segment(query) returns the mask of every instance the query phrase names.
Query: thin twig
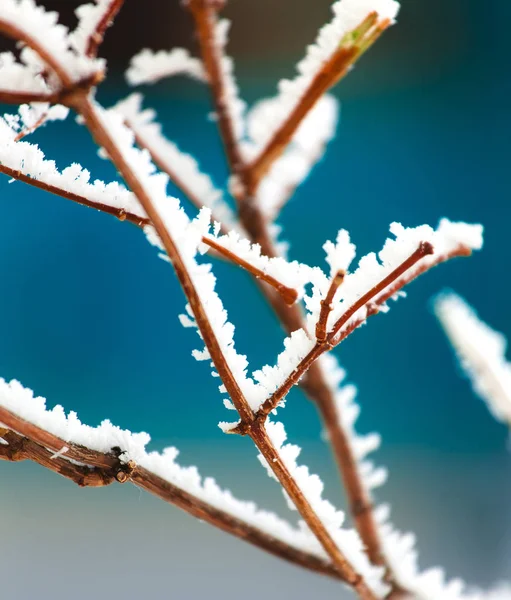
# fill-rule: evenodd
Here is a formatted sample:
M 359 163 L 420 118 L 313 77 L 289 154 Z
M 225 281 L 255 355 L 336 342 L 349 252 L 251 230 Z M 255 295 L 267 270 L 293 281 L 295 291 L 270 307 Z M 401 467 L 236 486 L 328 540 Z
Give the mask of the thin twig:
M 431 243 L 427 242 L 422 242 L 416 250 L 404 261 L 386 277 L 367 292 L 352 305 L 346 311 L 336 322 L 329 333 L 329 339 L 333 341 L 337 333 L 361 307 L 369 303 L 388 287 L 398 280 L 403 284 L 399 287 L 397 287 L 395 291 L 391 293 L 391 297 L 410 279 L 398 279 L 407 271 L 423 258 L 434 253 L 434 249 Z
M 338 571 L 328 562 L 314 555 L 298 549 L 270 535 L 251 524 L 205 502 L 148 470 L 133 463 L 129 464 L 122 463 L 115 453 L 104 454 L 71 444 L 39 428 L 36 428 L 0 406 L 0 421 L 4 423 L 8 421 L 12 430 L 0 430 L 0 435 L 8 444 L 0 444 L 0 459 L 9 461 L 30 460 L 73 481 L 80 486 L 100 487 L 115 482 L 123 483 L 130 482 L 153 495 L 224 531 L 295 565 L 338 579 L 342 579 Z M 54 457 L 63 448 L 68 448 L 63 456 Z M 83 464 L 78 465 L 68 460 L 69 458 Z
M 344 270 L 339 270 L 332 279 L 329 289 L 325 297 L 321 302 L 320 316 L 316 325 L 316 338 L 318 342 L 323 342 L 326 340 L 327 332 L 327 321 L 332 309 L 332 302 L 337 291 L 343 282 L 346 274 Z
M 223 247 L 220 243 L 216 242 L 213 238 L 204 236 L 202 241 L 209 246 L 225 258 L 234 263 L 240 266 L 256 278 L 263 281 L 275 289 L 286 303 L 286 304 L 291 305 L 297 301 L 298 295 L 296 290 L 285 285 L 280 282 L 275 278 L 254 266 L 237 255 L 233 252 Z
M 112 24 L 115 18 L 122 7 L 124 0 L 111 0 L 111 1 L 93 33 L 89 37 L 86 47 L 86 56 L 91 57 L 96 57 L 103 42 L 106 31 Z
M 218 120 L 218 124 L 226 155 L 232 173 L 238 173 L 244 168 L 244 162 L 235 132 L 234 124 L 229 109 L 227 86 L 224 79 L 222 66 L 223 54 L 216 41 L 216 30 L 218 22 L 217 14 L 224 4 L 223 0 L 187 0 L 186 4 L 194 19 L 203 62 L 207 75 Z
M 135 195 L 148 216 L 160 239 L 175 270 L 176 274 L 191 307 L 207 348 L 223 383 L 233 403 L 237 409 L 243 421 L 249 423 L 253 420 L 253 414 L 225 358 L 192 279 L 178 250 L 165 225 L 159 213 L 154 206 L 149 193 L 141 180 L 136 176 L 114 140 L 105 128 L 94 104 L 87 95 L 76 95 L 72 106 L 83 118 L 85 123 L 94 139 L 99 146 L 105 149 L 110 159 L 131 190 Z

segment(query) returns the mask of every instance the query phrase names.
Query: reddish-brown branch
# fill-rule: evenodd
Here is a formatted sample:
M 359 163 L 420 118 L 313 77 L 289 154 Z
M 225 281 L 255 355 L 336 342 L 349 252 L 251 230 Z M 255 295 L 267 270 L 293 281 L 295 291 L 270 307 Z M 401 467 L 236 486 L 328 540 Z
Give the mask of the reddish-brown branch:
M 120 462 L 115 453 L 103 454 L 69 443 L 34 426 L 27 427 L 28 423 L 5 409 L 0 408 L 0 422 L 10 421 L 17 431 L 0 429 L 0 435 L 9 445 L 0 444 L 0 460 L 16 461 L 23 460 L 31 460 L 73 481 L 81 486 L 99 487 L 115 482 L 130 482 L 151 494 L 224 531 L 295 565 L 338 579 L 342 579 L 338 571 L 328 562 L 316 556 L 291 546 L 244 521 L 199 499 L 148 470 L 133 463 L 127 465 Z M 81 462 L 83 466 L 72 463 L 66 457 Z M 54 455 L 66 447 L 66 451 L 63 456 Z
M 48 116 L 48 112 L 44 112 L 37 120 L 33 125 L 24 129 L 18 133 L 14 140 L 15 142 L 19 141 L 28 135 L 32 133 L 41 126 L 45 123 Z
M 47 94 L 43 93 L 9 90 L 0 90 L 0 103 L 19 105 L 22 104 L 28 104 L 34 102 L 47 102 L 51 103 L 57 101 L 57 96 L 53 94 Z
M 222 64 L 223 54 L 216 40 L 216 30 L 218 22 L 217 14 L 224 3 L 218 0 L 187 0 L 186 4 L 194 19 L 203 62 L 207 74 L 220 132 L 223 141 L 225 152 L 232 173 L 238 173 L 244 168 L 244 162 L 235 132 L 235 127 L 231 116 L 226 82 L 224 78 Z
M 62 188 L 48 184 L 26 175 L 20 172 L 0 164 L 0 172 L 14 179 L 22 182 L 55 195 L 72 201 L 78 204 L 92 208 L 116 217 L 122 221 L 128 221 L 142 228 L 150 223 L 149 218 L 133 213 L 131 213 L 119 208 L 92 201 L 85 197 L 68 191 Z
M 472 252 L 468 247 L 461 245 L 447 254 L 438 256 L 433 262 L 429 262 L 419 267 L 408 274 L 404 274 L 372 301 L 368 303 L 368 308 L 366 314 L 362 317 L 352 322 L 349 326 L 344 329 L 334 342 L 337 345 L 349 336 L 354 331 L 359 327 L 370 317 L 378 314 L 379 308 L 385 304 L 402 289 L 422 274 L 434 267 L 453 258 L 470 256 Z
M 98 23 L 95 31 L 89 37 L 86 47 L 86 55 L 89 57 L 96 57 L 105 35 L 107 29 L 112 25 L 113 21 L 122 7 L 124 0 L 111 0 L 111 1 L 101 19 Z
M 328 318 L 332 309 L 332 302 L 337 291 L 344 281 L 345 275 L 345 271 L 340 269 L 332 279 L 329 289 L 325 297 L 321 302 L 320 316 L 316 325 L 316 338 L 318 342 L 325 342 L 327 335 L 327 324 Z
M 272 165 L 282 154 L 289 144 L 301 123 L 320 98 L 333 86 L 343 78 L 358 59 L 391 23 L 387 20 L 377 24 L 378 14 L 374 12 L 369 14 L 356 30 L 357 38 L 347 43 L 340 43 L 339 47 L 323 65 L 314 77 L 304 94 L 261 152 L 243 171 L 243 180 L 246 187 L 246 195 L 251 196 L 253 195 L 263 177 L 267 174 Z

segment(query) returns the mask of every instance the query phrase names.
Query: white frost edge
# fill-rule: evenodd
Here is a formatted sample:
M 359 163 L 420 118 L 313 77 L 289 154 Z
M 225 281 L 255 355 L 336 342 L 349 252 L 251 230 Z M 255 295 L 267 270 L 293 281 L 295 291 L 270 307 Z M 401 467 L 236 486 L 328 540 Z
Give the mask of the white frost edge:
M 264 273 L 274 278 L 280 283 L 297 291 L 299 300 L 305 293 L 305 286 L 310 283 L 317 285 L 323 283 L 326 275 L 317 267 L 312 267 L 297 261 L 290 262 L 280 257 L 269 258 L 261 253 L 261 247 L 257 244 L 253 244 L 234 230 L 225 235 L 217 236 L 213 234 L 213 238 L 216 243 Z M 209 246 L 204 249 L 209 252 Z
M 342 527 L 346 516 L 327 500 L 323 498 L 324 484 L 318 475 L 310 472 L 307 466 L 298 464 L 297 460 L 301 452 L 301 447 L 286 442 L 287 436 L 282 422 L 274 422 L 269 419 L 266 423 L 266 430 L 280 458 L 303 493 L 310 505 L 342 552 L 353 567 L 364 579 L 366 583 L 378 597 L 384 597 L 389 588 L 383 581 L 384 569 L 371 564 L 366 554 L 364 545 L 355 529 L 347 529 Z M 263 455 L 259 454 L 258 458 L 267 471 L 270 478 L 275 479 L 273 472 Z M 296 511 L 296 508 L 283 489 L 283 491 L 289 510 Z M 305 522 L 300 521 L 300 528 L 306 528 Z
M 435 312 L 459 359 L 461 366 L 472 383 L 474 391 L 485 401 L 490 411 L 496 419 L 511 425 L 511 364 L 505 358 L 507 343 L 506 338 L 479 319 L 476 312 L 459 296 L 451 293 L 438 296 L 435 302 Z
M 121 184 L 116 182 L 106 184 L 98 179 L 91 182 L 90 172 L 75 162 L 60 172 L 53 160 L 46 160 L 43 153 L 38 146 L 23 140 L 16 142 L 14 140 L 20 127 L 20 121 L 18 116 L 6 115 L 0 121 L 0 164 L 50 186 L 54 186 L 69 193 L 75 194 L 91 201 L 113 207 L 146 218 L 145 214 L 134 195 Z
M 201 60 L 191 56 L 188 50 L 183 48 L 174 48 L 169 51 L 165 50 L 153 51 L 147 48 L 142 50 L 131 58 L 130 64 L 126 72 L 126 80 L 131 86 L 135 86 L 143 84 L 153 84 L 165 78 L 178 75 L 185 75 L 200 81 L 206 81 L 207 77 Z

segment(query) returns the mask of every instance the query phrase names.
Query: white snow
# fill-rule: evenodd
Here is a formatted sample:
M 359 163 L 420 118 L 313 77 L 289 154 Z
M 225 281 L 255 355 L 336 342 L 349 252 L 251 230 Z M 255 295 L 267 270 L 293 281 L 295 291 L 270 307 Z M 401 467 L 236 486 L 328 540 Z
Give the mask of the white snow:
M 283 423 L 267 420 L 266 427 L 268 434 L 278 453 L 280 458 L 302 491 L 310 505 L 340 549 L 357 572 L 363 576 L 365 581 L 379 597 L 383 597 L 388 588 L 382 581 L 383 569 L 372 565 L 365 554 L 364 546 L 357 532 L 353 529 L 342 528 L 344 521 L 344 513 L 336 508 L 327 500 L 323 498 L 324 485 L 319 476 L 310 472 L 307 466 L 298 464 L 297 460 L 301 452 L 300 448 L 293 444 L 286 443 L 287 436 Z M 270 466 L 261 454 L 257 457 L 267 470 L 270 477 L 275 478 Z M 290 510 L 296 510 L 295 506 L 284 491 L 283 492 Z M 300 528 L 306 528 L 305 522 L 301 521 Z
M 19 62 L 11 52 L 2 52 L 0 55 L 0 92 L 20 92 L 44 95 L 49 92 L 48 87 L 41 76 L 39 75 L 37 70 L 28 65 Z
M 82 197 L 94 202 L 121 209 L 139 216 L 145 219 L 145 214 L 134 195 L 121 184 L 114 182 L 106 184 L 99 180 L 91 181 L 90 172 L 75 162 L 60 172 L 54 161 L 45 159 L 43 153 L 38 146 L 25 141 L 14 142 L 14 140 L 20 127 L 20 116 L 7 115 L 0 119 L 0 164 L 36 180 Z M 30 123 L 34 117 L 30 112 Z
M 482 247 L 482 226 L 463 223 L 454 223 L 442 218 L 436 230 L 426 225 L 413 228 L 406 228 L 396 222 L 391 225 L 390 230 L 394 237 L 388 239 L 379 254 L 371 253 L 361 258 L 355 271 L 347 273 L 341 286 L 335 296 L 329 316 L 327 331 L 330 331 L 339 318 L 361 297 L 391 273 L 418 248 L 421 242 L 429 242 L 433 245 L 434 253 L 421 259 L 408 273 L 412 274 L 423 265 L 430 265 L 440 258 L 444 257 L 461 246 L 476 250 Z M 264 389 L 268 398 L 282 385 L 316 343 L 314 332 L 321 310 L 321 302 L 328 290 L 331 280 L 320 270 L 316 270 L 314 275 L 312 291 L 304 296 L 307 313 L 307 331 L 298 330 L 284 340 L 284 350 L 279 354 L 276 365 L 267 365 L 253 374 L 254 379 L 259 383 L 258 396 L 262 398 Z M 355 249 L 347 233 L 341 230 L 338 235 L 336 245 L 329 241 L 324 246 L 332 274 L 338 269 L 348 267 L 353 259 Z M 341 328 L 341 332 L 360 319 L 365 318 L 368 309 L 364 306 L 356 312 Z
M 126 72 L 126 78 L 129 84 L 133 86 L 144 84 L 153 84 L 165 78 L 178 75 L 186 75 L 194 79 L 201 81 L 206 81 L 207 77 L 200 59 L 192 57 L 187 49 L 181 48 L 174 48 L 169 51 L 165 50 L 153 51 L 149 49 L 143 49 L 131 59 L 129 68 Z
M 38 5 L 32 0 L 2 0 L 0 15 L 0 21 L 22 32 L 28 39 L 32 40 L 50 56 L 60 67 L 70 81 L 75 82 L 92 75 L 98 71 L 102 71 L 104 66 L 103 61 L 89 59 L 83 55 L 78 53 L 71 46 L 71 41 L 67 28 L 58 23 L 58 13 L 45 11 L 44 7 Z
M 489 409 L 496 419 L 511 425 L 511 364 L 506 360 L 507 340 L 502 334 L 494 330 L 480 320 L 475 311 L 460 297 L 452 293 L 439 296 L 435 303 L 435 311 L 460 361 L 462 367 L 472 383 L 475 392 L 486 401 Z

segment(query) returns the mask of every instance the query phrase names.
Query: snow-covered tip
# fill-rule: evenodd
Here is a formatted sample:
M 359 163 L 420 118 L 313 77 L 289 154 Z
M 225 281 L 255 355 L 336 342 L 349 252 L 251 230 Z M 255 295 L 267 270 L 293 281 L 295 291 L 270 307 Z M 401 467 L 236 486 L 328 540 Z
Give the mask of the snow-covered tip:
M 475 392 L 486 401 L 488 407 L 496 419 L 511 425 L 511 364 L 505 358 L 507 346 L 506 338 L 479 319 L 476 313 L 462 298 L 455 294 L 451 293 L 438 296 L 435 302 L 435 312 L 455 351 L 460 361 L 461 366 L 471 381 Z
M 104 62 L 90 59 L 77 51 L 73 44 L 67 28 L 58 22 L 58 13 L 46 11 L 44 7 L 38 5 L 32 0 L 3 0 L 0 12 L 0 31 L 9 35 L 13 31 L 19 32 L 19 40 L 32 49 L 45 55 L 40 57 L 46 61 L 57 73 L 65 85 L 79 81 L 95 75 L 103 70 Z M 27 59 L 27 52 L 22 58 Z
M 324 245 L 323 248 L 326 254 L 326 261 L 330 267 L 330 276 L 334 277 L 337 272 L 342 271 L 347 271 L 356 254 L 356 246 L 351 242 L 349 234 L 346 230 L 341 229 L 338 233 L 335 244 L 328 240 Z
M 126 72 L 126 78 L 129 84 L 133 86 L 144 84 L 153 84 L 165 78 L 180 75 L 185 75 L 200 81 L 206 81 L 207 77 L 201 60 L 190 55 L 189 51 L 183 48 L 175 48 L 169 51 L 163 50 L 155 52 L 149 49 L 144 49 L 133 57 L 130 62 L 130 65 Z
M 394 22 L 399 10 L 399 3 L 393 0 L 339 0 L 332 4 L 333 17 L 331 21 L 321 28 L 314 43 L 308 46 L 305 56 L 296 66 L 297 74 L 293 79 L 284 79 L 279 82 L 278 88 L 279 92 L 273 107 L 273 125 L 266 130 L 265 139 L 260 142 L 265 143 L 270 139 L 281 124 L 292 111 L 322 68 L 334 55 L 340 48 L 343 43 L 355 44 L 362 50 L 364 44 L 374 31 L 384 23 L 390 24 Z M 360 26 L 367 23 L 370 15 L 374 16 L 368 24 L 370 28 Z

